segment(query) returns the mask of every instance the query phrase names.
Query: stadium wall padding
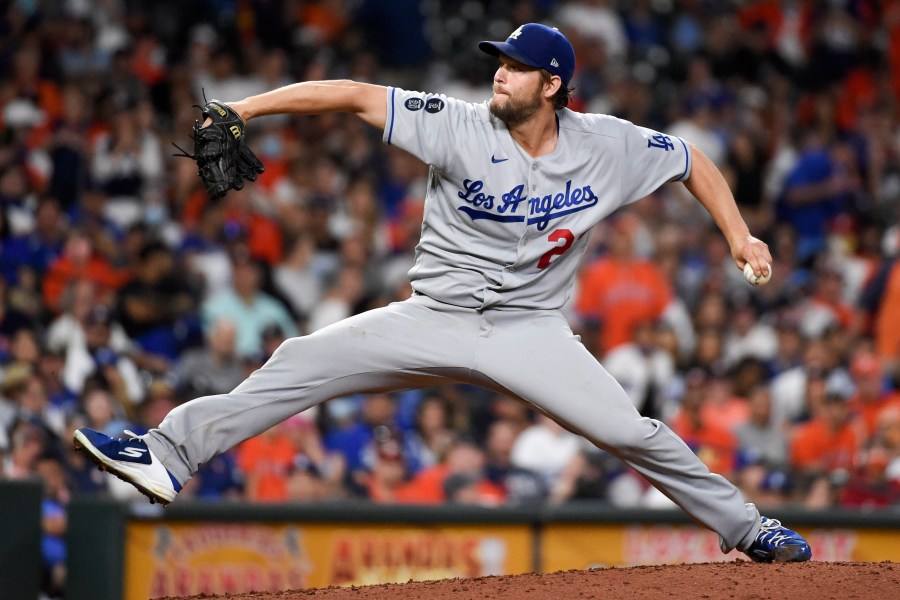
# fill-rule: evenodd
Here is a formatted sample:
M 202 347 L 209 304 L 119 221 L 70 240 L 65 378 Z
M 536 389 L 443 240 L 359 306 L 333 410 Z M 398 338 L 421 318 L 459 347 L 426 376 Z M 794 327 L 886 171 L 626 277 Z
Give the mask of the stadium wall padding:
M 680 510 L 621 509 L 597 502 L 573 503 L 555 507 L 488 508 L 456 505 L 430 506 L 379 505 L 355 501 L 271 505 L 180 501 L 165 509 L 142 501 L 133 503 L 75 500 L 70 512 L 68 599 L 73 600 L 126 600 L 205 593 L 242 592 L 443 578 L 662 563 L 734 560 L 739 554 L 721 555 L 715 535 L 694 525 Z M 809 536 L 817 559 L 834 560 L 900 561 L 900 511 L 813 511 L 793 510 L 764 511 Z

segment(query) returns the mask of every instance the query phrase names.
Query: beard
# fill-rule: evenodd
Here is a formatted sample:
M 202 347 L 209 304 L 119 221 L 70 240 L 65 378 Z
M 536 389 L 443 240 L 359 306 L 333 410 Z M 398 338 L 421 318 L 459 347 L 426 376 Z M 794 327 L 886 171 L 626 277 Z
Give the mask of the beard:
M 489 104 L 489 109 L 492 115 L 504 122 L 508 126 L 512 126 L 520 124 L 526 121 L 540 109 L 542 100 L 541 89 L 540 84 L 530 97 L 524 97 L 514 98 L 511 96 L 507 96 L 507 102 L 502 106 L 498 105 L 494 97 Z

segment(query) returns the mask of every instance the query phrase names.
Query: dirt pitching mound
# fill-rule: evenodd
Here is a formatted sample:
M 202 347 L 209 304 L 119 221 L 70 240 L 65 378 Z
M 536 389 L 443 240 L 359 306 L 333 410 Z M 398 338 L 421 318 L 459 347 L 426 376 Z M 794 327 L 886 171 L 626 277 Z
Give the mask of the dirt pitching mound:
M 634 600 L 707 599 L 752 600 L 864 600 L 900 597 L 900 563 L 817 562 L 785 564 L 757 564 L 742 560 L 732 562 L 605 569 L 419 582 L 340 588 L 336 587 L 271 593 L 256 593 L 221 596 L 192 596 L 196 599 L 217 600 L 368 600 L 425 599 L 481 600 L 487 598 L 503 600 L 596 599 L 628 598 Z

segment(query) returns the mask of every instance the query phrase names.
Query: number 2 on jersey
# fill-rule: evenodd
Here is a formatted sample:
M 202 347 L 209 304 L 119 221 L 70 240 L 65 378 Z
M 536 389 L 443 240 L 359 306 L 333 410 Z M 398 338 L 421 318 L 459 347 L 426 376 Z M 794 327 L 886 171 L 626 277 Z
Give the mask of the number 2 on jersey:
M 575 240 L 575 235 L 568 229 L 563 228 L 552 231 L 548 236 L 548 241 L 554 244 L 554 247 L 542 255 L 537 266 L 539 270 L 550 266 L 554 256 L 558 256 L 563 254 L 571 247 Z

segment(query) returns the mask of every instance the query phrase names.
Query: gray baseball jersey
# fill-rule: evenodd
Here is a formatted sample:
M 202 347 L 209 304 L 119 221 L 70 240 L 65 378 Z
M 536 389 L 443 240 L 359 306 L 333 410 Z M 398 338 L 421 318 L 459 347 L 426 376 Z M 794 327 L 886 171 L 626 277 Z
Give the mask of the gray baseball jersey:
M 522 400 L 622 459 L 702 524 L 719 533 L 722 550 L 747 547 L 760 529 L 759 513 L 728 480 L 710 472 L 685 444 L 660 421 L 641 417 L 622 388 L 581 344 L 558 309 L 566 300 L 591 227 L 616 208 L 647 195 L 664 182 L 687 178 L 691 168 L 691 154 L 684 141 L 610 117 L 558 111 L 559 135 L 555 151 L 535 159 L 521 151 L 503 124 L 491 117 L 486 104 L 474 105 L 447 98 L 389 88 L 384 140 L 414 154 L 431 165 L 421 240 L 410 276 L 416 294 L 407 300 L 360 314 L 306 336 L 287 339 L 266 363 L 230 393 L 195 399 L 176 408 L 143 438 L 152 452 L 182 484 L 213 456 L 324 400 L 353 393 L 394 390 L 456 382 L 476 384 Z
M 406 150 L 430 165 L 422 234 L 410 276 L 413 290 L 449 304 L 473 308 L 519 308 L 552 309 L 561 307 L 569 296 L 576 271 L 587 244 L 587 231 L 617 208 L 646 196 L 667 181 L 683 180 L 690 175 L 691 157 L 687 144 L 682 139 L 659 133 L 610 116 L 576 113 L 567 109 L 558 111 L 558 140 L 554 152 L 535 159 L 526 153 L 512 138 L 505 124 L 491 116 L 487 104 L 470 104 L 451 98 L 389 88 L 384 142 Z

